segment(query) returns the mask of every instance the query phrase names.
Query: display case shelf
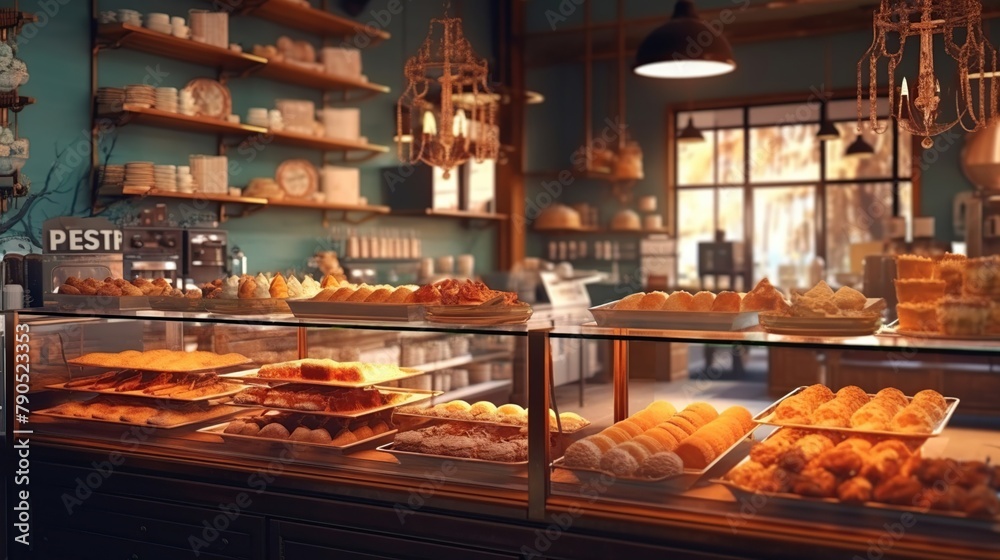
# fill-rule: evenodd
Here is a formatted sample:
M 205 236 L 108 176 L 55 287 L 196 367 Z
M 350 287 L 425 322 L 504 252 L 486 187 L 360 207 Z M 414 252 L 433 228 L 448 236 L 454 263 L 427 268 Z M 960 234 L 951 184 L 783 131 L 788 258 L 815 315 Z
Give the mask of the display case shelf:
M 139 26 L 121 23 L 99 24 L 97 36 L 97 46 L 105 48 L 125 48 L 218 69 L 224 71 L 239 74 L 264 65 L 268 62 L 265 58 L 235 51 L 158 32 Z
M 238 0 L 224 0 L 224 4 L 229 4 L 235 13 L 245 13 L 277 24 L 328 37 L 346 38 L 357 35 L 364 35 L 374 44 L 387 40 L 392 36 L 382 29 L 373 30 L 356 21 L 319 9 L 284 0 L 260 0 L 248 2 L 242 2 Z M 218 0 L 212 2 L 217 4 Z
M 473 401 L 478 400 L 481 396 L 495 393 L 506 390 L 509 391 L 512 387 L 512 380 L 492 380 L 484 383 L 473 384 L 447 392 L 435 397 L 434 401 L 439 403 L 460 400 Z
M 476 363 L 487 362 L 507 358 L 512 354 L 508 351 L 495 351 L 491 352 L 478 354 L 471 354 L 418 366 L 411 368 L 427 373 L 456 368 Z

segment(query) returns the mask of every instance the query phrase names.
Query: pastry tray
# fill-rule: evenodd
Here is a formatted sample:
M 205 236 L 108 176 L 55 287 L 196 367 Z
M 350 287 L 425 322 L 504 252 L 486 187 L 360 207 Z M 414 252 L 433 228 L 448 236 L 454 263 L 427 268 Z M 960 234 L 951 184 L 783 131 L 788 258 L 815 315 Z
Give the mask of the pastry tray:
M 882 315 L 876 315 L 860 317 L 791 317 L 775 314 L 761 313 L 759 318 L 761 326 L 769 333 L 786 335 L 821 336 L 866 336 L 875 334 L 882 325 Z
M 233 402 L 233 406 L 248 408 L 264 408 L 272 410 L 317 416 L 323 416 L 339 418 L 355 419 L 403 406 L 407 406 L 425 401 L 443 393 L 439 391 L 427 391 L 412 389 L 400 390 L 396 388 L 376 387 L 373 388 L 385 392 L 401 393 L 408 396 L 401 402 L 353 412 L 336 412 L 316 411 L 277 407 L 255 403 L 242 404 Z
M 178 312 L 202 312 L 206 311 L 205 302 L 209 300 L 201 298 L 173 297 L 168 296 L 148 296 L 149 306 L 152 310 Z
M 272 385 L 290 384 L 301 385 L 311 385 L 319 387 L 354 388 L 365 388 L 418 376 L 426 373 L 422 371 L 410 368 L 399 368 L 399 374 L 382 378 L 372 381 L 349 382 L 343 381 L 327 381 L 303 379 L 273 378 L 264 378 L 258 377 L 259 368 L 251 370 L 225 374 L 219 377 L 226 379 L 234 379 L 242 382 Z
M 926 332 L 902 330 L 898 329 L 886 329 L 879 333 L 879 336 L 897 336 L 909 338 L 931 340 L 979 341 L 996 341 L 1000 338 L 1000 334 L 964 335 L 950 335 L 936 332 L 932 333 Z
M 301 318 L 341 319 L 352 320 L 421 322 L 424 317 L 424 306 L 419 304 L 356 303 L 352 302 L 322 302 L 301 300 L 287 300 L 287 305 L 295 316 Z
M 615 310 L 614 307 L 620 302 L 616 301 L 589 309 L 599 327 L 675 330 L 716 331 L 739 331 L 758 326 L 758 312 L 723 313 L 719 312 L 635 310 Z
M 92 368 L 106 370 L 123 370 L 127 369 L 139 372 L 171 373 L 174 374 L 194 374 L 213 373 L 230 370 L 249 364 L 252 361 L 248 359 L 241 363 L 222 366 L 214 366 L 196 369 L 168 369 L 153 367 L 154 368 L 129 367 L 100 365 L 91 363 L 79 363 L 80 358 L 76 358 L 66 362 L 70 366 L 85 368 Z
M 228 422 L 198 429 L 197 432 L 221 437 L 227 444 L 234 443 L 259 447 L 265 447 L 275 445 L 288 445 L 298 449 L 340 455 L 365 450 L 371 450 L 392 440 L 398 431 L 394 429 L 345 446 L 335 446 L 328 444 L 324 444 L 267 438 L 236 434 L 228 434 L 223 432 L 229 424 Z
M 660 487 L 672 490 L 686 490 L 694 486 L 709 474 L 722 474 L 727 472 L 742 461 L 748 454 L 753 443 L 752 436 L 752 430 L 741 439 L 728 448 L 713 461 L 703 469 L 691 469 L 685 468 L 680 474 L 653 479 L 649 478 L 620 477 L 599 469 L 572 467 L 565 466 L 563 456 L 557 459 L 551 464 L 552 468 L 558 468 L 570 471 L 582 482 L 612 478 L 615 484 L 626 490 L 631 489 L 642 491 Z
M 533 314 L 532 308 L 528 305 L 502 306 L 464 305 L 440 305 L 426 307 L 425 319 L 429 322 L 465 325 L 496 325 L 519 324 L 528 322 Z
M 97 311 L 116 311 L 147 310 L 151 308 L 149 298 L 145 296 L 124 296 L 76 295 L 52 293 L 44 295 L 43 300 L 46 306 L 53 304 L 59 309 L 68 309 L 80 311 L 90 310 Z
M 795 389 L 756 415 L 752 420 L 760 424 L 816 431 L 828 431 L 839 432 L 851 435 L 865 435 L 906 439 L 935 437 L 941 435 L 959 405 L 960 400 L 956 398 L 944 397 L 948 407 L 944 416 L 931 433 L 915 433 L 872 430 L 861 430 L 854 428 L 820 426 L 801 424 L 783 423 L 777 420 L 772 420 L 771 417 L 780 403 L 789 398 L 796 395 L 808 387 L 803 386 Z M 912 396 L 907 398 L 912 401 Z M 875 396 L 869 394 L 870 398 Z
M 392 454 L 404 468 L 423 471 L 442 472 L 450 463 L 454 466 L 447 469 L 460 473 L 463 479 L 475 481 L 482 478 L 527 477 L 528 461 L 508 463 L 476 459 L 418 453 L 393 449 L 394 442 L 390 442 L 377 448 L 376 450 Z
M 203 299 L 203 309 L 209 313 L 232 315 L 255 315 L 286 314 L 290 313 L 290 308 L 286 299 L 270 298 L 266 299 Z
M 503 423 L 492 421 L 454 418 L 438 416 L 423 415 L 414 413 L 395 411 L 393 417 L 398 418 L 428 421 L 436 421 L 452 423 L 472 424 L 503 428 L 510 428 L 527 429 L 527 424 L 517 424 Z M 581 432 L 586 429 L 592 424 L 588 423 L 574 430 L 559 430 L 558 425 L 550 422 L 550 432 L 554 434 L 572 435 Z
M 85 417 L 69 416 L 51 412 L 51 409 L 35 411 L 31 414 L 53 418 L 63 421 L 90 423 L 96 423 L 108 425 L 131 426 L 137 426 L 162 430 L 171 430 L 210 422 L 214 422 L 227 417 L 245 413 L 245 409 L 231 406 L 220 406 L 217 415 L 208 416 L 199 419 L 171 425 L 167 426 L 157 425 L 146 423 L 136 423 L 117 420 L 98 419 Z
M 142 390 L 118 392 L 114 388 L 101 390 L 89 389 L 85 387 L 66 387 L 64 382 L 47 386 L 44 388 L 48 389 L 80 393 L 135 397 L 163 401 L 188 402 L 197 402 L 208 401 L 232 396 L 247 388 L 243 385 L 234 383 L 230 383 L 234 388 L 223 392 L 200 397 L 188 398 L 179 398 L 171 396 L 153 395 L 144 393 Z

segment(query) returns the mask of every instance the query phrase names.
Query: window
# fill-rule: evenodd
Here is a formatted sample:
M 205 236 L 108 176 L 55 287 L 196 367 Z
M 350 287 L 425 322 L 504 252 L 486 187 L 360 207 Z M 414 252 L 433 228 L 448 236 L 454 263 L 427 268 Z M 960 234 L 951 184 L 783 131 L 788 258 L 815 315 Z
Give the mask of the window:
M 869 244 L 885 239 L 891 217 L 912 217 L 911 137 L 893 128 L 887 115 L 880 115 L 879 128 L 890 127 L 884 134 L 874 134 L 867 119 L 863 125 L 863 138 L 873 147 L 876 155 L 863 158 L 846 157 L 846 150 L 857 138 L 856 100 L 826 101 L 828 115 L 840 131 L 840 139 L 823 142 L 816 138 L 823 109 L 821 101 L 737 107 L 715 110 L 677 112 L 674 117 L 679 128 L 692 119 L 703 134 L 705 142 L 676 143 L 676 197 L 680 285 L 698 286 L 698 243 L 713 241 L 720 230 L 726 241 L 742 242 L 748 232 L 754 237 L 746 249 L 750 264 L 747 271 L 751 283 L 765 277 L 784 287 L 807 287 L 810 267 L 818 257 L 825 261 L 828 281 L 842 286 L 860 280 L 861 259 Z M 881 103 L 881 111 L 887 111 L 887 103 Z

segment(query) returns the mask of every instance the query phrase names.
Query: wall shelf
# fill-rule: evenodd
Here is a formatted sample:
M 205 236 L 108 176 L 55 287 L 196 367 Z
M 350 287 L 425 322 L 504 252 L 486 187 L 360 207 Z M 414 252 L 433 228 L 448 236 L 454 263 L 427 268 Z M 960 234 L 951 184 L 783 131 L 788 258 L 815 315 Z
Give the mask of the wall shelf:
M 179 38 L 142 27 L 121 23 L 99 24 L 97 36 L 97 45 L 102 48 L 125 48 L 209 67 L 236 74 L 240 74 L 267 64 L 267 59 L 260 57 L 186 39 Z
M 614 230 L 603 228 L 560 229 L 535 229 L 534 232 L 538 234 L 549 235 L 601 235 L 642 236 L 662 234 L 668 234 L 669 230 L 663 228 L 652 230 Z
M 244 13 L 288 27 L 328 37 L 346 38 L 361 34 L 367 36 L 373 45 L 388 39 L 392 36 L 388 32 L 379 29 L 372 33 L 362 23 L 326 11 L 284 0 L 259 0 L 255 1 L 233 0 L 223 0 L 224 8 L 231 8 L 233 13 Z M 212 0 L 213 4 L 219 4 L 218 0 Z
M 357 141 L 328 138 L 283 131 L 270 131 L 266 128 L 245 124 L 231 123 L 218 119 L 172 113 L 130 104 L 124 104 L 122 112 L 101 114 L 100 118 L 114 119 L 121 124 L 135 124 L 182 131 L 240 137 L 242 142 L 248 142 L 255 138 L 265 139 L 269 143 L 273 143 L 328 152 L 361 153 L 360 157 L 350 158 L 350 161 L 362 161 L 389 151 L 388 147 Z
M 505 214 L 491 213 L 460 210 L 448 210 L 432 209 L 431 208 L 419 210 L 397 210 L 392 213 L 402 216 L 434 217 L 438 218 L 487 221 L 503 221 L 507 220 L 509 216 Z
M 365 93 L 364 97 L 379 94 L 390 93 L 390 87 L 354 78 L 336 75 L 311 69 L 289 62 L 270 60 L 256 72 L 257 76 L 275 81 L 328 91 L 359 91 Z

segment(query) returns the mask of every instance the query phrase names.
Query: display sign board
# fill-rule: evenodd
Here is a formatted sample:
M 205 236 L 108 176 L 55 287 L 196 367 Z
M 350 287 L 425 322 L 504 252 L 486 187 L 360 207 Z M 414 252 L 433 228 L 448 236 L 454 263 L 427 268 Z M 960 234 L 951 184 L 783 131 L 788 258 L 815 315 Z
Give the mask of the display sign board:
M 562 279 L 555 272 L 543 271 L 540 276 L 551 304 L 556 308 L 567 307 L 588 307 L 592 304 L 586 285 L 588 280 L 594 280 L 593 276 L 586 279 Z
M 61 217 L 48 220 L 43 223 L 43 254 L 85 254 L 118 253 L 122 252 L 123 231 L 106 219 L 99 218 Z

